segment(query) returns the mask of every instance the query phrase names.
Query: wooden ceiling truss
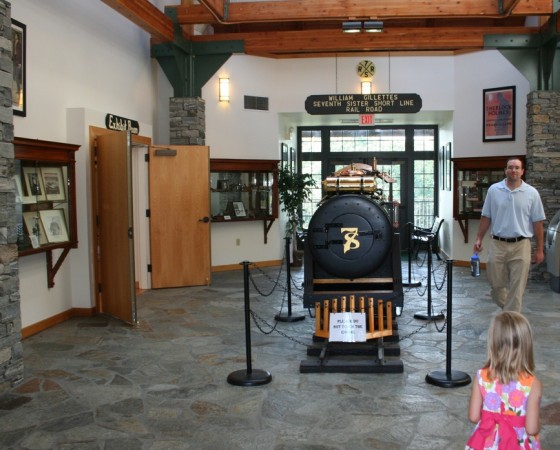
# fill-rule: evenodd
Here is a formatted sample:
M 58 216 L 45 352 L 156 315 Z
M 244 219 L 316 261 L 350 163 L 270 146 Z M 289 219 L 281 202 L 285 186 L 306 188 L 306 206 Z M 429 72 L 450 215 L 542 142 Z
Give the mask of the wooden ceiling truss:
M 538 73 L 530 78 L 535 88 L 551 88 L 557 50 L 559 29 L 557 19 L 558 0 L 462 0 L 455 2 L 444 0 L 315 0 L 249 1 L 231 2 L 227 0 L 182 0 L 180 5 L 167 6 L 164 14 L 147 0 L 101 0 L 149 33 L 152 39 L 152 55 L 158 59 L 178 94 L 200 95 L 200 88 L 218 67 L 234 52 L 264 57 L 279 58 L 338 56 L 375 52 L 424 52 L 441 51 L 459 53 L 490 48 L 500 49 L 515 65 L 528 56 L 533 66 L 529 71 Z M 383 22 L 383 33 L 342 34 L 342 23 L 349 20 L 356 21 L 374 20 Z M 203 63 L 209 66 L 204 71 L 200 67 Z

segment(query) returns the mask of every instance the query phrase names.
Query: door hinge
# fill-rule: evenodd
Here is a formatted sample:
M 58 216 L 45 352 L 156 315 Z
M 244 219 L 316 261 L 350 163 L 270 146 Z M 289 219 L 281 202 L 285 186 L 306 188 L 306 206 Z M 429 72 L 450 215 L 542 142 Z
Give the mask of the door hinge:
M 149 218 L 151 217 L 151 213 L 150 209 L 146 209 L 146 217 Z
M 150 273 L 152 272 L 152 266 L 153 265 L 149 264 L 147 266 L 147 272 Z

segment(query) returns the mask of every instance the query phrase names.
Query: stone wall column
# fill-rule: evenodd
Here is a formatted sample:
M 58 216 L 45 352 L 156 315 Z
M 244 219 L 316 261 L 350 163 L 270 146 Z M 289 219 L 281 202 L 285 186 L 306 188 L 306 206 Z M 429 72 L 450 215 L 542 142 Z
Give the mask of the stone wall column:
M 3 25 L 0 29 L 0 92 L 0 244 L 0 392 L 5 391 L 23 379 L 23 354 L 21 340 L 21 318 L 19 284 L 17 237 L 15 200 L 15 188 L 12 180 L 14 173 L 13 124 L 11 85 L 13 77 L 12 56 L 11 9 L 10 4 L 4 0 L 0 0 L 0 19 Z
M 560 91 L 533 91 L 528 94 L 527 101 L 527 148 L 526 161 L 527 169 L 526 178 L 528 183 L 532 185 L 540 192 L 546 215 L 545 232 L 549 222 L 560 208 Z M 545 263 L 532 272 L 532 278 L 547 279 L 548 275 Z
M 196 97 L 190 97 L 182 98 L 176 97 L 170 99 L 170 145 L 205 145 L 205 134 L 206 130 L 205 123 L 205 102 L 202 98 Z

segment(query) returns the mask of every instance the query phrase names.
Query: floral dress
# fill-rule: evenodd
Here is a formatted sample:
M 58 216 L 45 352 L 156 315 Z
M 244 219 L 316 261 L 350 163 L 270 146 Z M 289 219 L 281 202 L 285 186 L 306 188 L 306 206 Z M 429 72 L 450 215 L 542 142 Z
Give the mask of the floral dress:
M 525 421 L 527 401 L 530 394 L 534 376 L 524 375 L 506 385 L 501 384 L 495 379 L 488 379 L 488 369 L 482 369 L 477 372 L 477 380 L 483 400 L 481 419 L 475 428 L 464 450 L 510 450 L 514 449 L 533 450 L 541 450 L 539 436 L 528 436 L 525 429 Z

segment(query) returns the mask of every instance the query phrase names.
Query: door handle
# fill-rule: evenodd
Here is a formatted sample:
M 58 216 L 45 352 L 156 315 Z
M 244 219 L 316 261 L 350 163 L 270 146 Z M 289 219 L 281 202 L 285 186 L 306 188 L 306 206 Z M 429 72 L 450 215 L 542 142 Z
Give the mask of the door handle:
M 210 218 L 206 216 L 206 217 L 201 218 L 203 219 L 199 219 L 199 221 L 206 223 L 210 222 Z

